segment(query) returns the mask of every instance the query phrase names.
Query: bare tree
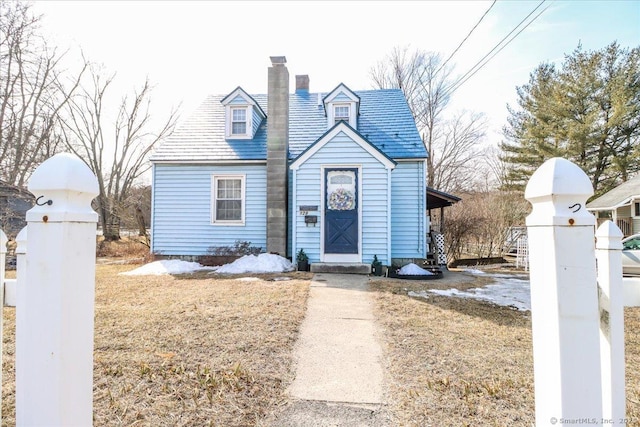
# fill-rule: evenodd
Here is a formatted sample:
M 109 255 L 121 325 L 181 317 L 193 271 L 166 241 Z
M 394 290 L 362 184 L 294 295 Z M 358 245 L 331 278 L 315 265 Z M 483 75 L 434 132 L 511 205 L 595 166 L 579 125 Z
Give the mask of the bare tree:
M 462 172 L 469 174 L 470 170 L 464 170 L 464 166 L 469 164 L 469 159 L 463 159 L 470 146 L 474 148 L 471 158 L 481 155 L 482 151 L 477 148 L 478 143 L 484 138 L 486 125 L 484 118 L 477 114 L 467 113 L 458 113 L 451 120 L 446 120 L 445 113 L 450 100 L 450 90 L 453 83 L 451 77 L 452 69 L 444 65 L 439 54 L 417 50 L 410 52 L 408 47 L 403 48 L 395 47 L 388 56 L 371 69 L 370 75 L 376 88 L 397 88 L 402 90 L 411 110 L 429 155 L 427 162 L 427 185 L 446 191 L 455 190 L 456 186 L 466 184 L 469 179 L 460 175 L 455 180 L 449 175 Z M 455 147 L 459 143 L 464 147 Z
M 449 208 L 445 233 L 447 245 L 447 255 L 450 261 L 470 257 L 476 258 L 497 257 L 502 256 L 510 229 L 515 226 L 521 226 L 526 216 L 530 211 L 530 205 L 524 198 L 520 192 L 492 191 L 472 192 L 461 194 L 462 200 Z
M 487 123 L 483 114 L 462 111 L 455 114 L 451 119 L 444 122 L 442 126 L 442 136 L 433 142 L 430 160 L 433 166 L 432 171 L 431 186 L 444 191 L 451 191 L 474 188 L 481 176 L 478 169 L 479 159 L 484 158 L 485 152 L 478 144 L 485 136 Z
M 482 188 L 487 192 L 491 189 L 508 188 L 512 188 L 511 182 L 509 178 L 509 166 L 505 160 L 502 151 L 496 146 L 490 146 L 485 149 L 484 161 L 485 179 L 485 184 Z
M 65 140 L 68 148 L 84 160 L 98 178 L 99 189 L 100 193 L 96 201 L 105 240 L 119 240 L 121 220 L 130 191 L 140 178 L 150 167 L 148 156 L 156 144 L 172 132 L 177 118 L 175 110 L 171 111 L 166 119 L 156 127 L 153 123 L 150 109 L 152 88 L 148 80 L 130 97 L 126 96 L 121 100 L 113 123 L 109 123 L 105 110 L 108 106 L 106 100 L 106 94 L 115 76 L 104 77 L 95 67 L 91 67 L 91 83 L 82 87 L 80 93 L 69 102 L 68 117 L 64 124 Z
M 449 98 L 444 95 L 449 73 L 448 69 L 439 74 L 440 56 L 432 52 L 415 51 L 410 52 L 408 47 L 395 47 L 385 59 L 378 62 L 370 71 L 370 75 L 376 87 L 383 89 L 393 88 L 402 90 L 419 128 L 433 128 L 440 117 L 442 111 L 448 103 Z
M 22 188 L 33 170 L 38 164 L 58 151 L 61 140 L 57 128 L 61 112 L 77 88 L 86 68 L 86 63 L 77 75 L 62 69 L 61 64 L 64 54 L 58 54 L 55 49 L 50 49 L 38 32 L 40 18 L 32 14 L 28 3 L 0 0 L 0 179 Z

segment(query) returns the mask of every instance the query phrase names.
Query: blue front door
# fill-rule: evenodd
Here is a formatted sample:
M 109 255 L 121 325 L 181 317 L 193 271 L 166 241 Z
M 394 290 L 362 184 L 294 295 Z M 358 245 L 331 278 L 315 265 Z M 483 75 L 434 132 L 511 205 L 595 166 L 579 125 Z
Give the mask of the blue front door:
M 358 222 L 358 169 L 352 168 L 333 168 L 325 170 L 325 210 L 324 214 L 325 228 L 325 238 L 324 253 L 329 254 L 357 254 L 359 249 L 358 244 L 359 239 Z

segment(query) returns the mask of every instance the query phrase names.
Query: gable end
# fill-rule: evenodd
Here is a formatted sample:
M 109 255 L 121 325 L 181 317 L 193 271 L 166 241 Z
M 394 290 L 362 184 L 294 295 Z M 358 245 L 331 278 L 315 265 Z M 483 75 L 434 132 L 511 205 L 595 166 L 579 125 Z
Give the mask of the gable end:
M 331 128 L 337 123 L 342 120 L 347 122 L 354 129 L 358 129 L 358 120 L 360 105 L 360 97 L 357 95 L 345 85 L 341 83 L 333 90 L 323 98 L 323 103 L 325 114 L 327 118 L 327 129 Z
M 290 167 L 292 170 L 296 170 L 302 165 L 325 145 L 341 132 L 346 134 L 352 140 L 375 158 L 388 169 L 394 169 L 397 163 L 373 145 L 365 138 L 347 123 L 343 121 L 341 121 L 335 125 L 315 142 L 308 147 L 293 161 Z

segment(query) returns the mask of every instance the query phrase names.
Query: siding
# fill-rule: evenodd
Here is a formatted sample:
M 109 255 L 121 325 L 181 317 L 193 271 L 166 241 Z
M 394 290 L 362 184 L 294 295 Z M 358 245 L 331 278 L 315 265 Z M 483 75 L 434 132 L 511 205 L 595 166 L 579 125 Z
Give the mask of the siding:
M 392 252 L 393 258 L 424 258 L 426 254 L 425 244 L 426 240 L 426 232 L 424 226 L 426 201 L 426 184 L 424 178 L 424 162 L 399 162 L 392 174 L 392 205 L 391 209 L 392 217 Z
M 243 97 L 241 95 L 237 95 L 234 99 L 229 102 L 230 105 L 247 105 L 247 100 Z
M 291 233 L 293 222 L 292 220 L 293 216 L 293 205 L 294 207 L 293 198 L 293 175 L 292 171 L 288 168 L 288 184 L 287 207 L 287 257 L 293 260 L 294 264 L 296 262 L 295 258 L 295 254 L 292 253 L 292 231 Z M 288 166 L 290 163 L 288 161 Z
M 291 209 L 296 224 L 294 237 L 296 241 L 296 252 L 302 247 L 310 258 L 310 262 L 318 262 L 320 258 L 320 248 L 322 212 L 322 165 L 356 165 L 361 166 L 359 178 L 361 185 L 360 207 L 362 214 L 362 220 L 360 224 L 362 236 L 362 262 L 368 263 L 372 261 L 374 254 L 384 263 L 388 263 L 387 245 L 388 217 L 387 206 L 387 171 L 381 163 L 342 132 L 331 141 L 327 143 L 298 169 L 296 178 L 297 194 L 297 201 Z M 316 205 L 320 210 L 309 215 L 318 215 L 318 223 L 315 227 L 306 225 L 299 209 L 299 205 Z
M 155 164 L 153 182 L 152 252 L 157 254 L 172 255 L 206 255 L 209 248 L 221 246 L 232 246 L 236 240 L 250 241 L 253 246 L 266 248 L 266 165 L 224 166 L 202 165 L 177 165 Z M 237 226 L 224 226 L 211 224 L 211 177 L 215 174 L 245 174 L 245 224 Z
M 252 109 L 252 137 L 256 135 L 256 133 L 262 122 L 262 118 L 258 112 L 255 107 L 253 108 Z
M 343 92 L 339 94 L 330 102 L 333 103 L 352 102 L 353 102 L 349 96 L 348 96 Z

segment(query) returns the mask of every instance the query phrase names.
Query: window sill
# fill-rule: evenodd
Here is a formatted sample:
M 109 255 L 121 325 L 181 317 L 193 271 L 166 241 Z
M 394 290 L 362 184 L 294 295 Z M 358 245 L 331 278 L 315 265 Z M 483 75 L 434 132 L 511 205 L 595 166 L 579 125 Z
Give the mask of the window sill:
M 209 225 L 218 226 L 243 226 L 245 225 L 245 221 L 214 221 Z

